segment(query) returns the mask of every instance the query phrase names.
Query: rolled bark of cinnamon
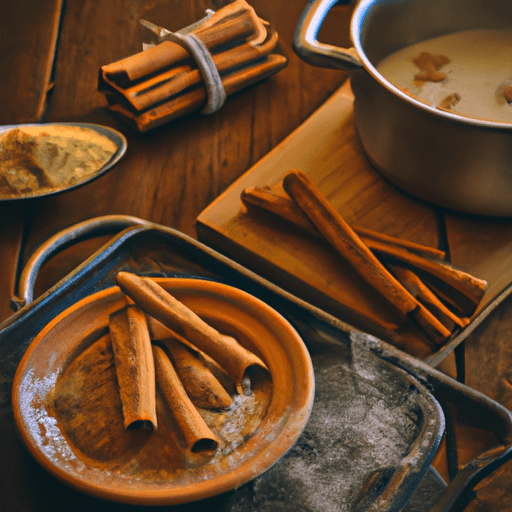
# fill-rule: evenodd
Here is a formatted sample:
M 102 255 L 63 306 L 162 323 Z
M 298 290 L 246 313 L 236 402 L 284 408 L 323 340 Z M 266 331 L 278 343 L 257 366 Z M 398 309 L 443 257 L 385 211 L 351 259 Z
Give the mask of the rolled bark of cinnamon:
M 475 308 L 480 302 L 486 290 L 487 282 L 469 274 L 446 263 L 433 261 L 414 254 L 408 253 L 400 248 L 391 248 L 376 241 L 373 245 L 373 250 L 388 258 L 390 262 L 418 270 L 431 275 L 441 281 L 446 285 L 463 295 L 473 303 Z
M 157 105 L 139 114 L 133 112 L 128 103 L 117 95 L 106 92 L 109 109 L 123 121 L 142 133 L 162 125 L 197 110 L 203 106 L 207 98 L 206 89 L 201 86 L 184 92 L 163 103 Z M 278 72 L 287 65 L 287 58 L 279 54 L 271 54 L 266 59 L 250 63 L 241 69 L 229 73 L 222 77 L 222 82 L 226 95 L 229 96 L 241 90 L 265 79 Z
M 182 434 L 187 450 L 192 453 L 209 453 L 213 456 L 219 445 L 219 441 L 217 437 L 210 429 L 189 398 L 174 367 L 162 348 L 153 345 L 153 354 L 154 358 L 157 384 L 160 390 L 173 415 L 177 425 Z
M 124 293 L 148 314 L 207 354 L 223 368 L 235 384 L 239 393 L 244 394 L 243 381 L 251 367 L 257 366 L 268 371 L 267 367 L 260 358 L 245 348 L 233 337 L 222 334 L 202 320 L 199 316 L 165 290 L 160 285 L 150 278 L 141 277 L 127 272 L 119 272 L 116 277 L 116 281 Z
M 163 41 L 158 45 L 110 64 L 102 66 L 100 77 L 100 89 L 102 76 L 107 80 L 123 87 L 127 86 L 130 82 L 134 82 L 175 64 L 190 57 L 187 51 L 177 44 L 170 41 Z M 263 30 L 261 21 L 255 14 L 253 9 L 244 2 L 235 2 L 226 9 L 222 9 L 214 15 L 215 20 L 211 19 L 191 31 L 211 50 L 222 45 L 245 39 L 252 34 L 258 33 Z
M 283 184 L 285 190 L 307 216 L 323 236 L 339 254 L 347 260 L 358 274 L 403 314 L 407 316 L 417 324 L 434 344 L 441 345 L 451 336 L 451 332 L 443 325 L 397 281 L 381 263 L 320 192 L 309 178 L 302 171 L 291 171 L 284 177 Z
M 197 66 L 188 64 L 173 68 L 157 76 L 123 90 L 123 94 L 127 101 L 138 111 L 142 111 L 187 89 L 202 83 L 203 79 Z M 267 41 L 258 46 L 253 45 L 248 43 L 212 56 L 217 69 L 221 75 L 241 65 L 247 65 L 254 61 L 262 59 L 275 49 L 278 39 L 276 32 L 271 32 Z
M 116 371 L 123 412 L 125 428 L 148 427 L 157 428 L 155 385 L 155 372 L 150 337 L 145 315 L 140 309 L 134 306 L 127 307 L 111 315 L 109 321 L 109 330 L 113 348 Z
M 451 331 L 450 323 L 462 328 L 466 327 L 469 323 L 469 319 L 465 317 L 461 318 L 455 314 L 442 303 L 438 298 L 421 280 L 412 270 L 394 265 L 389 265 L 391 271 L 407 290 L 420 301 Z
M 191 349 L 175 339 L 166 339 L 159 342 L 169 354 L 184 387 L 192 402 L 198 407 L 208 409 L 226 409 L 232 404 L 232 398 L 209 369 L 197 356 L 192 353 Z
M 282 218 L 313 235 L 318 237 L 322 235 L 297 205 L 293 200 L 274 193 L 267 189 L 260 187 L 251 187 L 243 190 L 241 194 L 241 200 L 247 207 L 256 206 Z M 387 244 L 405 249 L 416 254 L 440 260 L 444 260 L 446 256 L 445 252 L 432 247 L 426 246 L 380 233 L 370 229 L 357 226 L 352 226 L 353 230 L 371 250 L 374 245 L 374 241 L 383 244 Z

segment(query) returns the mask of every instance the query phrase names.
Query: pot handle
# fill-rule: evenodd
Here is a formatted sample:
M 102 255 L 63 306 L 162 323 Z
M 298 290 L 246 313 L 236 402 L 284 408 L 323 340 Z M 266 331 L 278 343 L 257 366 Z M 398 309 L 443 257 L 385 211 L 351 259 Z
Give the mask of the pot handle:
M 125 215 L 108 215 L 90 219 L 71 226 L 53 235 L 37 248 L 28 260 L 21 273 L 17 288 L 18 296 L 11 297 L 11 308 L 16 311 L 33 301 L 34 287 L 38 273 L 43 264 L 53 256 L 66 248 L 78 242 L 101 235 L 119 232 L 129 227 L 153 225 L 152 223 L 136 217 Z
M 295 32 L 293 43 L 293 47 L 296 53 L 306 62 L 315 66 L 338 69 L 349 70 L 361 69 L 362 65 L 357 55 L 355 48 L 346 49 L 318 42 L 317 36 L 323 22 L 328 13 L 338 0 L 310 0 L 303 13 Z

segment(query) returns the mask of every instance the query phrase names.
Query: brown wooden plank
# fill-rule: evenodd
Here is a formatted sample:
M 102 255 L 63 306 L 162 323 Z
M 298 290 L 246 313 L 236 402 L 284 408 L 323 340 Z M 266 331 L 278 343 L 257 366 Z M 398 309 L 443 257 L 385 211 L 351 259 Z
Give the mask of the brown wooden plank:
M 51 87 L 51 73 L 55 55 L 60 18 L 63 4 L 62 0 L 44 0 L 37 2 L 30 0 L 3 0 L 0 4 L 0 68 L 2 75 L 0 82 L 0 124 L 29 123 L 42 121 L 48 92 Z

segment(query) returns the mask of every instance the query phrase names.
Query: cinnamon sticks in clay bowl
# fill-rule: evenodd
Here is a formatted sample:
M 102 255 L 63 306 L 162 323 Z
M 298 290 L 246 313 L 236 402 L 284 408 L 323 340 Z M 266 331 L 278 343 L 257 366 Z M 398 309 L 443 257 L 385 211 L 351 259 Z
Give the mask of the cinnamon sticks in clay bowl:
M 197 279 L 144 277 L 121 271 L 116 278 L 118 284 L 81 300 L 59 315 L 38 334 L 17 369 L 13 391 L 13 406 L 17 427 L 26 446 L 38 462 L 53 475 L 76 489 L 103 499 L 141 505 L 171 505 L 203 499 L 238 487 L 267 470 L 288 451 L 298 438 L 308 421 L 314 398 L 314 379 L 310 356 L 299 335 L 281 315 L 260 300 L 235 288 L 215 282 Z

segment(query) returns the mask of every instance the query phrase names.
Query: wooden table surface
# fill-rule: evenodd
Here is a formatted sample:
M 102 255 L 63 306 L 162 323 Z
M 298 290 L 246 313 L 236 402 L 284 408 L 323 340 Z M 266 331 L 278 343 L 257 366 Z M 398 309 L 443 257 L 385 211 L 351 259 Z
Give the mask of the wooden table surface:
M 256 12 L 278 31 L 282 48 L 289 59 L 287 68 L 266 81 L 229 98 L 222 110 L 211 116 L 192 115 L 142 135 L 134 133 L 113 118 L 106 107 L 105 95 L 97 91 L 99 67 L 141 51 L 140 19 L 146 19 L 172 30 L 177 30 L 201 18 L 207 8 L 217 9 L 228 2 L 223 0 L 67 0 L 3 0 L 0 4 L 0 124 L 74 121 L 93 122 L 113 127 L 125 134 L 128 140 L 128 153 L 117 166 L 99 179 L 77 190 L 48 198 L 0 204 L 0 260 L 2 264 L 0 279 L 0 322 L 11 316 L 10 298 L 15 293 L 16 277 L 33 250 L 52 234 L 77 222 L 106 214 L 128 214 L 175 228 L 196 238 L 195 218 L 236 179 L 257 162 L 313 113 L 346 79 L 345 72 L 315 68 L 304 63 L 292 52 L 291 41 L 305 3 L 280 0 L 251 0 Z M 499 340 L 508 339 L 512 326 L 510 300 L 505 302 L 466 344 L 467 383 L 508 407 L 512 408 L 512 353 L 510 347 Z M 453 245 L 452 256 L 463 260 L 474 230 L 491 238 L 497 232 L 501 238 L 500 251 L 508 250 L 512 232 L 508 222 L 494 223 L 448 215 L 446 221 Z M 508 464 L 481 484 L 476 498 L 467 508 L 476 512 L 512 510 L 512 464 Z M 77 265 L 104 240 L 93 240 L 63 252 L 44 267 L 37 284 L 37 294 L 47 289 Z M 349 46 L 348 27 L 350 7 L 338 4 L 333 10 L 320 33 L 320 40 Z M 472 251 L 473 259 L 480 253 Z

